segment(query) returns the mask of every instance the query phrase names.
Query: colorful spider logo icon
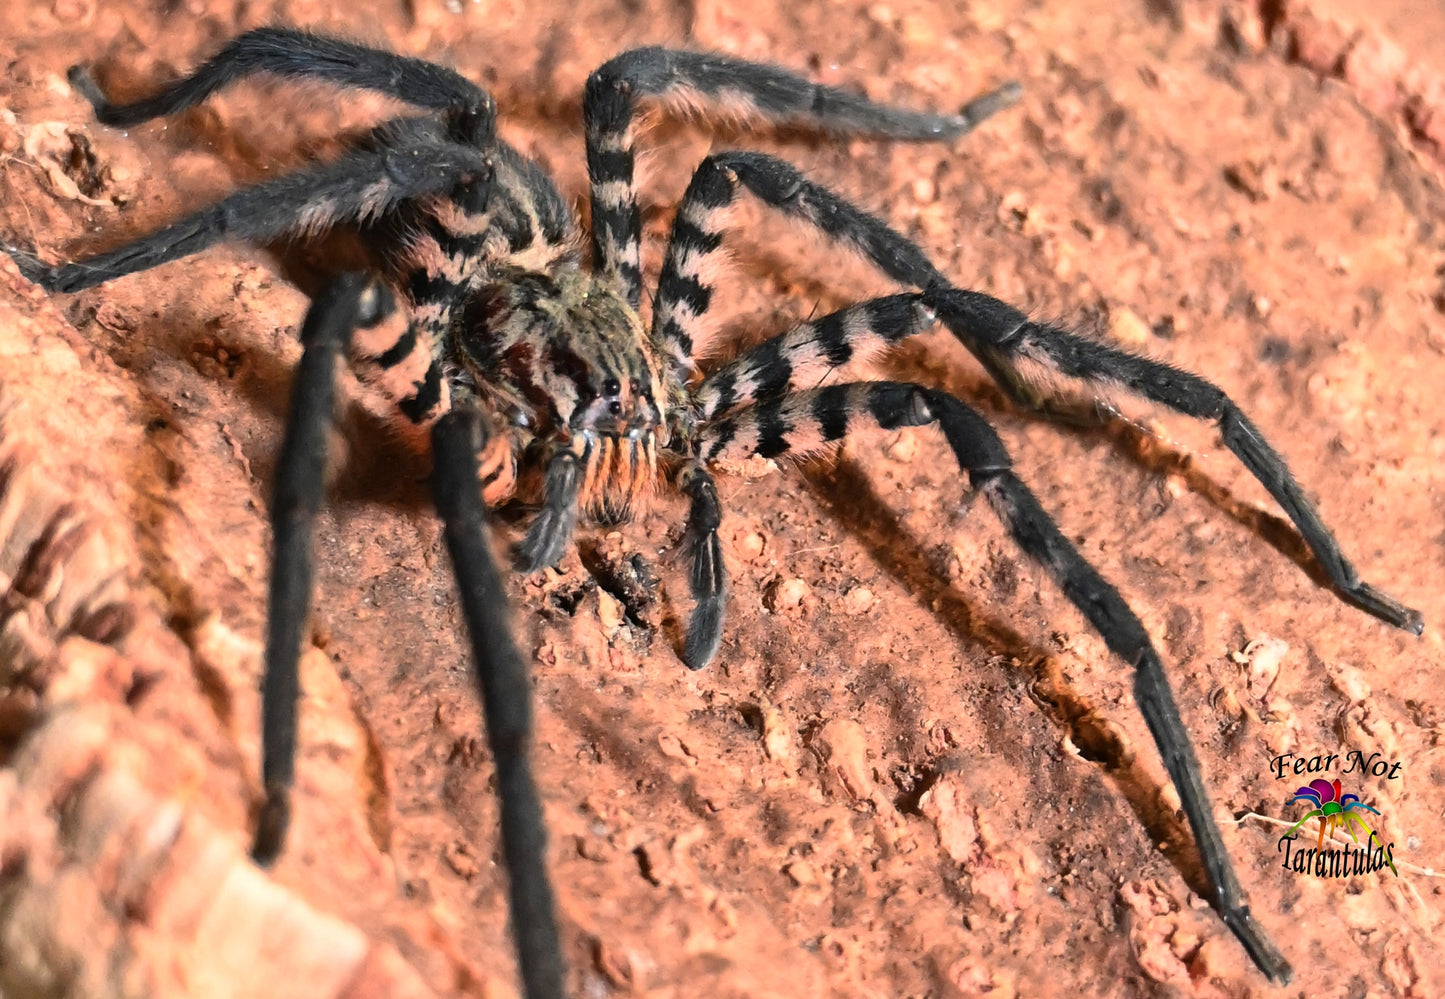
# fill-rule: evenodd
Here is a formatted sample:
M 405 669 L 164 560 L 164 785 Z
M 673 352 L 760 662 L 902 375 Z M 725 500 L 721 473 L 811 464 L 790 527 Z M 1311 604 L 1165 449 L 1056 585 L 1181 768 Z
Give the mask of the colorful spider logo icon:
M 1322 850 L 1324 839 L 1327 833 L 1331 835 L 1337 826 L 1343 826 L 1357 845 L 1358 841 L 1351 824 L 1356 825 L 1367 833 L 1367 843 L 1380 840 L 1354 811 L 1365 810 L 1379 816 L 1378 810 L 1363 803 L 1356 794 L 1342 794 L 1342 783 L 1337 779 L 1332 782 L 1321 778 L 1313 781 L 1307 786 L 1298 788 L 1295 794 L 1285 805 L 1304 799 L 1311 801 L 1315 807 L 1299 820 L 1285 835 L 1290 836 L 1311 818 L 1319 819 L 1319 833 L 1317 848 Z

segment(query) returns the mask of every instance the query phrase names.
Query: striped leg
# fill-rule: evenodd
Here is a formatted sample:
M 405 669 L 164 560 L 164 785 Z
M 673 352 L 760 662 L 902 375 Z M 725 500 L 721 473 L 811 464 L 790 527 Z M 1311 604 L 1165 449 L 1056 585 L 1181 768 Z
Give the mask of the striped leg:
M 1423 628 L 1422 615 L 1362 580 L 1280 457 L 1233 401 L 1214 385 L 1192 374 L 1100 344 L 1052 326 L 1030 322 L 1022 312 L 985 294 L 955 289 L 913 242 L 828 190 L 805 179 L 795 168 L 774 158 L 754 153 L 728 153 L 708 158 L 695 175 L 683 203 L 654 304 L 654 334 L 683 372 L 688 371 L 712 292 L 703 276 L 711 255 L 721 246 L 720 223 L 742 186 L 783 213 L 809 223 L 829 237 L 852 247 L 895 281 L 925 290 L 920 301 L 977 357 L 1006 390 L 1018 397 L 1026 380 L 1020 365 L 1040 366 L 1054 377 L 1119 387 L 1191 417 L 1216 421 L 1227 445 L 1284 509 L 1344 600 L 1392 625 L 1420 634 Z
M 484 189 L 489 185 L 493 167 L 483 152 L 440 138 L 431 123 L 400 120 L 376 130 L 372 146 L 348 153 L 335 161 L 237 192 L 222 201 L 126 245 L 79 262 L 50 267 L 28 252 L 5 246 L 26 277 L 50 291 L 75 292 L 197 253 L 227 238 L 263 244 L 289 234 L 318 232 L 340 223 L 371 221 L 416 198 L 472 185 Z
M 544 170 L 499 141 L 489 151 L 490 172 L 486 178 L 458 185 L 448 193 L 410 203 L 387 220 L 390 236 L 401 241 L 398 265 L 411 301 L 412 326 L 358 341 L 353 355 L 359 374 L 397 401 L 400 409 L 414 427 L 425 428 L 448 407 L 448 390 L 442 375 L 445 353 L 458 326 L 468 320 L 463 312 L 484 282 L 495 279 L 494 263 L 504 259 L 514 266 L 546 271 L 574 251 L 575 236 L 570 211 Z M 468 324 L 477 336 L 485 335 L 485 316 Z
M 743 406 L 793 392 L 819 387 L 848 363 L 867 360 L 908 337 L 928 330 L 936 323 L 935 313 L 923 303 L 923 296 L 915 293 L 889 296 L 864 302 L 800 325 L 776 337 L 770 338 L 710 374 L 699 387 L 695 398 L 701 420 L 713 420 Z
M 649 47 L 622 53 L 593 72 L 585 88 L 584 107 L 591 200 L 594 259 L 599 270 L 612 278 L 636 307 L 641 299 L 640 226 L 634 179 L 634 117 L 637 101 L 653 98 L 685 106 L 714 106 L 728 116 L 795 122 L 838 134 L 863 134 L 909 140 L 947 141 L 966 133 L 986 117 L 1016 102 L 1020 91 L 1013 83 L 977 98 L 955 116 L 879 105 L 844 91 L 816 84 L 783 69 L 715 54 L 695 53 Z
M 357 330 L 350 344 L 349 362 L 357 377 L 386 396 L 407 420 L 391 422 L 391 427 L 419 453 L 424 453 L 437 420 L 453 408 L 452 387 L 443 375 L 450 309 L 450 305 L 429 309 L 415 309 L 409 318 L 401 311 L 370 327 Z M 482 501 L 491 508 L 512 497 L 517 479 L 518 457 L 525 441 L 515 432 L 488 434 L 485 450 L 477 455 Z
M 720 261 L 724 227 L 742 187 L 766 204 L 811 225 L 831 239 L 848 244 L 901 284 L 917 287 L 948 283 L 916 245 L 891 229 L 887 224 L 823 187 L 807 180 L 795 167 L 773 157 L 753 152 L 729 152 L 708 157 L 695 172 L 677 215 L 654 302 L 653 334 L 682 378 L 691 373 L 695 358 L 710 351 L 713 328 L 705 319 L 712 298 L 712 274 Z
M 360 380 L 380 390 L 407 419 L 410 429 L 403 428 L 403 433 L 420 448 L 425 442 L 424 434 L 441 414 L 450 409 L 450 391 L 442 372 L 441 350 L 446 329 L 418 310 L 409 316 L 400 312 L 372 328 L 358 332 L 351 342 L 350 364 Z
M 705 427 L 700 439 L 700 458 L 705 461 L 806 452 L 839 441 L 849 434 L 937 423 L 974 489 L 984 494 L 1018 546 L 1042 567 L 1102 637 L 1111 651 L 1135 670 L 1135 696 L 1190 823 L 1211 889 L 1210 902 L 1264 973 L 1279 984 L 1290 980 L 1290 965 L 1253 920 L 1214 819 L 1196 757 L 1170 691 L 1161 660 L 1142 624 L 1116 591 L 1083 559 L 1011 469 L 1011 460 L 997 436 L 984 419 L 960 401 L 943 392 L 906 384 L 882 382 L 837 386 L 802 392 L 760 405 Z
M 1225 444 L 1272 495 L 1296 526 L 1343 600 L 1392 625 L 1419 634 L 1423 631 L 1423 616 L 1362 579 L 1343 553 L 1338 542 L 1278 454 L 1238 406 L 1223 391 L 1199 376 L 1119 350 L 1049 325 L 1030 321 L 1022 312 L 983 293 L 940 287 L 925 292 L 924 299 L 948 328 L 995 373 L 1000 365 L 1016 375 L 1019 361 L 1042 367 L 1055 377 L 1122 388 L 1185 415 L 1218 424 Z
M 372 222 L 408 201 L 438 193 L 464 191 L 463 202 L 484 197 L 493 171 L 492 161 L 480 153 L 495 143 L 495 103 L 489 94 L 460 75 L 432 63 L 292 29 L 262 28 L 241 35 L 189 76 L 170 85 L 155 96 L 127 104 L 112 104 L 82 66 L 70 70 L 71 83 L 92 105 L 100 122 L 124 127 L 186 110 L 231 84 L 256 74 L 319 79 L 345 86 L 372 89 L 417 106 L 444 112 L 442 124 L 422 119 L 396 119 L 375 130 L 368 144 L 336 161 L 245 190 L 135 242 L 81 262 L 50 268 L 29 252 L 5 246 L 27 277 L 51 291 L 73 292 L 189 255 L 229 237 L 263 244 L 288 234 L 320 231 L 341 222 Z

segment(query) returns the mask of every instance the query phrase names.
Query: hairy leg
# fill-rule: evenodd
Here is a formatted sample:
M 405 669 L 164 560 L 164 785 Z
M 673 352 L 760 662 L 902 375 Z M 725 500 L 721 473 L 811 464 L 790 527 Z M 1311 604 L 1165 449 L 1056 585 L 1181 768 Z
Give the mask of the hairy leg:
M 433 486 L 436 505 L 445 523 L 445 535 L 468 628 L 486 720 L 488 742 L 494 758 L 501 809 L 501 839 L 509 881 L 511 918 L 526 999 L 559 999 L 563 994 L 563 967 L 552 893 L 546 867 L 546 833 L 544 819 L 529 761 L 532 738 L 531 688 L 527 667 L 513 640 L 505 591 L 490 547 L 485 511 L 477 485 L 477 455 L 485 449 L 487 436 L 480 413 L 465 405 L 440 418 L 433 432 Z
M 50 291 L 74 292 L 191 255 L 229 238 L 264 244 L 290 234 L 316 232 L 343 222 L 367 222 L 417 198 L 461 188 L 488 187 L 493 166 L 483 152 L 439 137 L 433 124 L 402 119 L 375 131 L 371 145 L 345 154 L 338 160 L 246 189 L 133 242 L 82 261 L 54 266 L 45 265 L 28 252 L 6 246 L 26 277 Z
M 763 342 L 707 375 L 694 397 L 700 419 L 713 420 L 743 406 L 791 392 L 820 387 L 848 364 L 874 357 L 908 337 L 930 330 L 936 323 L 936 314 L 923 303 L 923 295 L 913 292 L 869 300 L 801 324 Z
M 1216 421 L 1227 445 L 1284 509 L 1344 600 L 1390 624 L 1418 634 L 1423 630 L 1422 615 L 1361 579 L 1280 456 L 1227 394 L 1203 378 L 1048 325 L 1030 322 L 1020 311 L 985 294 L 953 288 L 916 245 L 871 215 L 823 187 L 807 180 L 794 166 L 759 153 L 726 153 L 709 157 L 695 175 L 679 218 L 688 210 L 694 223 L 728 212 L 740 189 L 747 189 L 766 204 L 861 253 L 890 278 L 925 290 L 920 301 L 969 349 L 987 360 L 990 372 L 1028 361 L 1088 385 L 1117 386 L 1188 416 Z M 709 289 L 692 275 L 679 272 L 693 299 L 705 311 Z M 711 224 L 698 226 L 700 231 L 721 240 Z M 663 310 L 664 284 L 659 283 L 657 315 Z
M 265 797 L 252 850 L 254 860 L 269 865 L 282 851 L 290 816 L 290 793 L 294 780 L 299 687 L 298 664 L 311 602 L 314 575 L 313 524 L 324 495 L 327 441 L 332 424 L 336 365 L 355 329 L 377 326 L 395 307 L 387 291 L 359 275 L 346 274 L 331 282 L 312 304 L 302 328 L 304 351 L 296 376 L 276 479 L 271 515 L 273 544 L 262 696 L 262 774 Z
M 125 104 L 114 104 L 103 94 L 86 69 L 77 65 L 69 73 L 70 82 L 92 105 L 100 123 L 126 127 L 177 113 L 200 103 L 223 88 L 257 74 L 316 79 L 346 87 L 373 90 L 415 106 L 450 113 L 455 140 L 478 146 L 489 145 L 495 133 L 495 101 L 487 92 L 461 75 L 434 63 L 299 30 L 264 26 L 236 37 L 189 76 L 168 85 L 152 97 Z
M 725 115 L 797 123 L 823 131 L 919 141 L 946 141 L 965 134 L 988 116 L 1014 103 L 1021 91 L 1012 83 L 977 98 L 955 115 L 888 107 L 839 89 L 819 85 L 781 68 L 720 55 L 649 47 L 629 51 L 611 59 L 590 76 L 584 93 L 584 114 L 591 193 L 594 258 L 598 270 L 612 278 L 635 306 L 641 301 L 640 222 L 634 179 L 634 116 L 639 100 L 656 99 L 686 106 L 716 107 Z
M 743 411 L 706 427 L 700 439 L 701 460 L 741 460 L 755 453 L 767 457 L 815 450 L 861 432 L 937 423 L 972 487 L 986 497 L 1019 548 L 1047 572 L 1103 639 L 1112 652 L 1135 670 L 1134 695 L 1179 796 L 1199 849 L 1211 890 L 1210 902 L 1262 971 L 1278 984 L 1290 980 L 1292 968 L 1253 919 L 1215 821 L 1196 757 L 1171 693 L 1163 665 L 1141 622 L 1116 590 L 1095 571 L 1063 534 L 1012 470 L 1011 460 L 996 434 L 982 417 L 948 393 L 908 384 L 877 382 L 835 386 L 797 393 Z
M 677 477 L 678 486 L 690 499 L 690 510 L 682 548 L 689 565 L 689 585 L 694 607 L 689 622 L 682 658 L 688 669 L 699 670 L 705 667 L 715 655 L 720 645 L 727 593 L 727 574 L 717 530 L 721 522 L 721 508 L 713 479 L 701 463 L 691 462 L 682 468 Z

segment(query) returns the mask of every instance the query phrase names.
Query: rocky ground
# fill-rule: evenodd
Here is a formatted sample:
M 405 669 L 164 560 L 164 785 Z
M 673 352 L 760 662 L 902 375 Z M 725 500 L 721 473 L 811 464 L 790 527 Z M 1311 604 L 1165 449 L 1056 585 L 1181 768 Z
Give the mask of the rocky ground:
M 534 664 L 537 746 L 572 992 L 588 996 L 1438 996 L 1442 886 L 1441 638 L 1445 568 L 1438 467 L 1445 448 L 1444 66 L 1432 46 L 1445 15 L 1404 4 L 1198 2 L 780 4 L 281 0 L 55 1 L 0 10 L 0 235 L 59 261 L 120 241 L 335 148 L 334 136 L 389 109 L 317 86 L 249 84 L 175 120 L 124 131 L 97 126 L 64 71 L 82 61 L 123 98 L 188 70 L 242 29 L 276 22 L 312 26 L 450 63 L 496 94 L 506 138 L 547 165 L 579 204 L 585 192 L 579 93 L 589 70 L 627 46 L 662 41 L 775 62 L 885 101 L 951 109 L 1008 78 L 1024 84 L 1021 104 L 952 146 L 916 146 L 659 123 L 644 169 L 651 266 L 691 170 L 710 149 L 744 145 L 781 154 L 911 234 L 956 281 L 1207 376 L 1245 406 L 1317 500 L 1363 576 L 1425 613 L 1423 638 L 1385 627 L 1332 596 L 1281 513 L 1207 427 L 1137 406 L 1104 430 L 1066 428 L 1013 408 L 946 332 L 918 337 L 880 367 L 972 398 L 999 428 L 1023 476 L 1092 563 L 1119 586 L 1160 645 L 1253 912 L 1297 969 L 1292 986 L 1271 987 L 1198 895 L 1195 856 L 1121 664 L 1041 572 L 1021 559 L 932 431 L 909 431 L 800 469 L 756 463 L 720 481 L 733 594 L 722 650 L 710 670 L 689 674 L 675 652 L 686 589 L 677 558 L 685 507 L 670 496 L 621 532 L 589 527 L 556 572 L 511 584 L 518 640 Z M 447 563 L 426 496 L 427 465 L 369 418 L 350 419 L 320 546 L 292 848 L 269 876 L 243 860 L 258 791 L 257 695 L 268 539 L 265 514 L 305 296 L 324 252 L 227 247 L 72 297 L 45 295 L 0 259 L 0 989 L 6 996 L 512 995 L 515 988 L 495 839 L 496 803 Z M 725 302 L 738 343 L 888 288 L 868 267 L 756 211 L 747 211 Z M 1370 803 L 1399 869 L 1338 880 L 1286 871 L 1276 848 L 1294 788 L 1324 772 Z M 615 578 L 636 554 L 662 577 L 659 604 L 628 608 Z M 1338 754 L 1336 770 L 1276 778 L 1272 758 Z M 1400 767 L 1380 777 L 1342 773 L 1353 751 Z

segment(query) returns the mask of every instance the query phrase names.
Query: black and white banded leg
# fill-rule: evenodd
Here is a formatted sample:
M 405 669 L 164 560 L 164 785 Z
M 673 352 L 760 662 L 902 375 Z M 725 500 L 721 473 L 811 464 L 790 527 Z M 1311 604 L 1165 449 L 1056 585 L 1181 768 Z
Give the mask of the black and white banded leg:
M 110 103 L 83 67 L 71 69 L 71 82 L 94 107 L 98 120 L 111 125 L 132 125 L 185 110 L 226 86 L 256 74 L 319 79 L 345 86 L 375 90 L 414 105 L 444 112 L 439 119 L 397 118 L 376 128 L 364 143 L 334 161 L 240 191 L 137 241 L 82 261 L 51 267 L 24 250 L 6 247 L 27 277 L 50 291 L 74 292 L 196 253 L 228 238 L 262 245 L 288 235 L 318 232 L 339 223 L 370 223 L 420 198 L 444 193 L 469 205 L 486 199 L 494 170 L 488 151 L 495 141 L 495 103 L 488 93 L 458 74 L 427 62 L 290 29 L 262 28 L 238 37 L 196 71 L 152 97 L 125 104 Z
M 450 190 L 459 184 L 488 183 L 492 167 L 481 151 L 440 139 L 424 122 L 404 122 L 391 129 L 377 131 L 375 147 L 351 151 L 335 161 L 237 192 L 219 202 L 121 247 L 75 262 L 51 267 L 28 251 L 5 247 L 27 278 L 50 291 L 74 292 L 192 255 L 229 238 L 263 245 L 290 234 L 320 231 L 338 223 L 361 222 L 376 218 L 415 198 Z
M 922 293 L 905 293 L 868 300 L 804 323 L 760 343 L 708 375 L 694 394 L 700 420 L 710 421 L 758 401 L 779 397 L 785 393 L 821 387 L 849 364 L 870 360 L 908 337 L 930 330 L 936 323 L 936 314 L 924 303 Z
M 698 451 L 703 461 L 811 452 L 855 434 L 937 423 L 973 488 L 984 495 L 1020 549 L 1042 567 L 1101 636 L 1111 651 L 1135 670 L 1134 695 L 1179 796 L 1200 853 L 1211 894 L 1208 900 L 1263 972 L 1278 984 L 1290 980 L 1292 968 L 1252 917 L 1213 815 L 1199 766 L 1168 685 L 1163 664 L 1144 627 L 1117 591 L 1089 565 L 1013 472 L 1009 456 L 995 432 L 980 415 L 949 394 L 909 384 L 878 382 L 825 387 L 765 402 L 703 428 Z
M 593 72 L 586 83 L 583 106 L 591 196 L 592 236 L 596 269 L 613 278 L 635 307 L 641 301 L 640 218 L 634 179 L 635 113 L 639 100 L 654 99 L 686 106 L 718 107 L 726 116 L 799 123 L 835 134 L 854 134 L 918 141 L 947 141 L 967 133 L 984 119 L 1015 102 L 1021 92 L 1017 84 L 1008 84 L 973 100 L 957 115 L 917 111 L 876 104 L 860 96 L 816 83 L 780 68 L 719 55 L 646 47 L 622 53 Z
M 711 304 L 714 274 L 720 261 L 725 229 L 741 190 L 748 190 L 763 203 L 813 227 L 832 240 L 848 244 L 899 283 L 921 288 L 946 281 L 920 249 L 875 217 L 820 186 L 807 181 L 797 169 L 776 158 L 753 152 L 728 152 L 710 156 L 696 169 L 679 207 L 654 302 L 653 336 L 680 372 L 690 372 L 697 357 L 706 352 L 711 336 L 706 316 Z
M 988 361 L 987 368 L 996 375 L 1002 365 L 1013 371 L 1015 362 L 1029 361 L 1084 384 L 1118 387 L 1188 416 L 1216 421 L 1227 445 L 1284 509 L 1343 600 L 1388 623 L 1417 634 L 1423 630 L 1423 616 L 1361 579 L 1281 458 L 1225 392 L 1200 377 L 1044 324 L 1034 323 L 1016 309 L 985 294 L 953 288 L 916 245 L 877 218 L 803 176 L 794 166 L 760 153 L 738 152 L 710 156 L 696 172 L 678 214 L 698 227 L 697 245 L 720 245 L 721 233 L 710 220 L 724 217 L 742 187 L 788 216 L 809 223 L 826 236 L 859 252 L 893 280 L 924 289 L 921 301 L 969 349 Z M 665 285 L 659 284 L 655 316 L 667 308 Z M 690 293 L 705 307 L 709 287 L 702 283 Z
M 1197 375 L 1102 344 L 1046 324 L 1032 322 L 1020 311 L 983 293 L 941 287 L 930 289 L 924 298 L 958 339 L 980 356 L 989 356 L 1007 365 L 1018 359 L 1044 365 L 1057 374 L 1089 384 L 1116 386 L 1181 414 L 1216 423 L 1226 446 L 1284 509 L 1343 600 L 1391 625 L 1419 635 L 1423 630 L 1423 615 L 1362 580 L 1280 456 L 1238 406 L 1220 389 Z

